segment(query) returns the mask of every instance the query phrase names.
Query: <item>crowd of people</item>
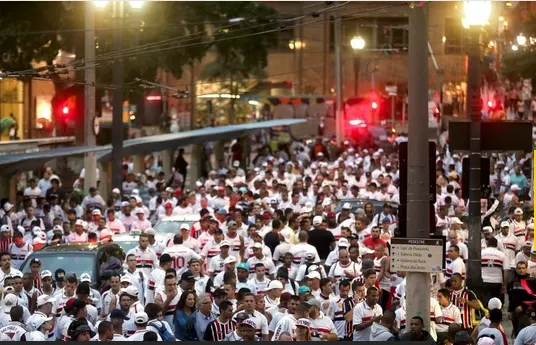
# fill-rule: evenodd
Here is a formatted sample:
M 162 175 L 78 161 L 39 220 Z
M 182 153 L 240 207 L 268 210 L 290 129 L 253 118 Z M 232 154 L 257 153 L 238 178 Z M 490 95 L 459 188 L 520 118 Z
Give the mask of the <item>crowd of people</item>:
M 84 179 L 83 171 L 70 194 L 50 168 L 39 180 L 31 179 L 15 200 L 3 199 L 0 203 L 0 283 L 2 299 L 0 315 L 0 340 L 5 341 L 113 341 L 340 341 L 423 341 L 430 344 L 451 344 L 506 345 L 513 336 L 517 345 L 536 343 L 536 305 L 532 306 L 531 277 L 536 277 L 536 251 L 533 247 L 533 225 L 516 196 L 531 189 L 515 156 L 495 157 L 496 174 L 511 178 L 497 178 L 497 201 L 491 202 L 483 215 L 482 266 L 484 292 L 475 294 L 465 282 L 468 255 L 467 202 L 461 195 L 461 157 L 444 152 L 438 153 L 436 225 L 446 236 L 445 272 L 431 274 L 430 286 L 420 286 L 431 293 L 429 320 L 406 314 L 406 272 L 391 272 L 390 242 L 398 233 L 399 170 L 397 152 L 358 148 L 346 141 L 336 154 L 319 139 L 312 145 L 295 142 L 287 153 L 261 150 L 250 167 L 235 159 L 196 183 L 192 190 L 183 189 L 185 178 L 179 170 L 169 174 L 151 169 L 142 174 L 127 174 L 122 190 L 114 189 L 110 200 L 104 200 L 94 188 L 80 197 Z M 112 243 L 117 235 L 137 231 L 138 245 L 115 262 L 107 262 L 108 272 L 92 282 L 91 272 L 74 272 L 71 266 L 53 270 L 36 258 L 27 262 L 31 253 L 51 244 Z M 199 222 L 178 224 L 175 234 L 164 242 L 156 241 L 154 223 L 173 215 L 199 215 Z M 505 334 L 502 311 L 508 312 L 513 326 L 513 334 Z M 508 214 L 497 221 L 500 200 L 507 206 Z M 364 200 L 357 208 L 354 199 Z

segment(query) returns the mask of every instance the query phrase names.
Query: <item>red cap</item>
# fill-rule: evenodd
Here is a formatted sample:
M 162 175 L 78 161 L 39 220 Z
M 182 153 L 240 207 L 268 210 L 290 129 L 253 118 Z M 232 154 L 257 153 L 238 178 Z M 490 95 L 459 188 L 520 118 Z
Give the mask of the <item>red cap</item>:
M 333 212 L 329 212 L 327 215 L 327 217 L 334 217 L 337 215 Z
M 175 196 L 178 197 L 182 196 L 182 192 L 183 193 L 181 189 L 177 189 L 175 192 Z
M 73 308 L 74 304 L 74 303 L 76 300 L 76 298 L 70 298 L 65 304 L 64 308 L 67 312 Z
M 165 204 L 165 208 L 173 208 L 173 205 L 169 202 Z
M 263 214 L 263 219 L 267 220 L 270 219 L 271 219 L 271 215 L 270 214 L 266 212 L 266 213 Z

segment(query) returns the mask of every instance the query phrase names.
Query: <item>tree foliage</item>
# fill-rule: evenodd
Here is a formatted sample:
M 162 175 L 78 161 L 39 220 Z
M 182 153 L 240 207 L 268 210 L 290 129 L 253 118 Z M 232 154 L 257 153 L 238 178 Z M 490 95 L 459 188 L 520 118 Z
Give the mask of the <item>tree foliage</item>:
M 536 48 L 530 38 L 536 38 L 536 16 L 530 15 L 520 26 L 520 30 L 527 38 L 527 45 L 524 47 L 519 47 L 519 51 L 512 51 L 507 45 L 507 50 L 502 59 L 502 71 L 505 76 L 511 80 L 517 81 L 521 78 L 531 78 L 534 86 L 536 86 L 536 65 L 534 62 L 536 59 Z

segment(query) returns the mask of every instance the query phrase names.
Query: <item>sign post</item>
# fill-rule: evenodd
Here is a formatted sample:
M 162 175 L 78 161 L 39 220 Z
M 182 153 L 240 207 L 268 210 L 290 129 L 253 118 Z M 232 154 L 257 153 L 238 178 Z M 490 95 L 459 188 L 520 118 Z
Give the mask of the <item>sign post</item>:
M 391 238 L 391 272 L 403 271 L 406 272 L 429 273 L 441 272 L 444 268 L 445 244 L 444 240 L 439 238 L 435 239 L 413 238 Z

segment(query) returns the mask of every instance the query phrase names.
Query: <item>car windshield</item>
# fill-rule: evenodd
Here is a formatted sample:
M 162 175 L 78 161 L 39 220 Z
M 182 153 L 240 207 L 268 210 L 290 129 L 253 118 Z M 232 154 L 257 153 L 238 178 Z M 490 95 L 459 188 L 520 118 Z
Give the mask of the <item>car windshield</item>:
M 125 253 L 126 253 L 137 246 L 138 244 L 138 240 L 133 239 L 133 240 L 124 241 L 120 241 L 114 242 L 121 247 Z
M 42 262 L 41 270 L 48 270 L 53 273 L 58 269 L 64 269 L 68 273 L 75 273 L 77 277 L 84 273 L 89 273 L 93 281 L 96 281 L 96 274 L 95 270 L 96 264 L 95 259 L 95 255 L 91 253 L 86 254 L 82 253 L 61 253 L 61 252 L 46 254 L 36 252 L 30 258 L 37 258 Z M 25 273 L 30 271 L 30 265 L 25 265 L 22 270 Z
M 370 127 L 369 129 L 372 135 L 377 138 L 381 136 L 387 136 L 387 132 L 385 128 L 378 126 L 372 126 L 374 127 Z
M 180 225 L 184 223 L 188 224 L 191 229 L 191 227 L 193 223 L 193 221 L 159 221 L 154 227 L 156 234 L 166 235 L 170 235 L 170 234 L 174 235 L 178 233 L 179 233 L 179 229 Z

